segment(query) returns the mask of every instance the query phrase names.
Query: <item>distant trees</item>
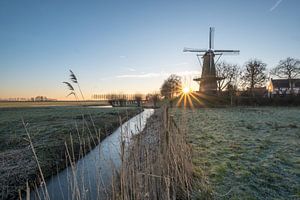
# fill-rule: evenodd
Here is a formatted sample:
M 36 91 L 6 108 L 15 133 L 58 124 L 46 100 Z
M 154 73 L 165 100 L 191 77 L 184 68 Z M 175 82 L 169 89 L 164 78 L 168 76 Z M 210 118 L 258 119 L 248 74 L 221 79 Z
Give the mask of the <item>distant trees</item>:
M 246 62 L 244 69 L 242 73 L 241 80 L 243 81 L 244 85 L 250 88 L 251 93 L 253 93 L 253 88 L 257 87 L 258 86 L 262 86 L 265 82 L 267 77 L 266 74 L 266 68 L 267 64 L 257 59 L 253 59 Z
M 36 96 L 34 99 L 34 101 L 39 102 L 44 101 L 48 101 L 48 98 L 45 96 Z
M 279 61 L 279 63 L 276 67 L 271 70 L 271 74 L 280 78 L 285 78 L 289 80 L 289 88 L 290 86 L 292 93 L 293 91 L 292 79 L 299 77 L 300 73 L 300 60 L 293 58 L 288 57 L 288 58 Z
M 287 57 L 289 58 L 283 59 L 285 60 L 280 60 L 278 65 L 274 68 L 271 70 L 271 74 L 276 76 L 280 78 L 284 78 L 291 79 L 295 78 L 300 75 L 300 60 L 293 58 Z
M 149 94 L 147 95 L 147 99 L 151 102 L 153 103 L 153 107 L 156 108 L 157 108 L 157 103 L 158 103 L 160 99 L 160 95 L 159 94 L 155 92 L 156 93 Z
M 140 107 L 141 105 L 142 99 L 142 95 L 140 94 L 135 94 L 135 96 L 134 96 L 136 103 L 137 101 L 137 106 Z
M 217 81 L 217 83 L 218 91 L 220 92 L 224 90 L 231 89 L 236 86 L 237 82 L 240 72 L 238 65 L 226 63 L 227 62 L 222 62 L 218 64 L 217 63 L 216 68 L 217 76 L 223 79 Z
M 300 79 L 300 59 L 293 58 L 288 56 L 287 58 L 280 60 L 277 66 L 272 69 L 267 69 L 267 64 L 260 60 L 255 58 L 249 60 L 245 63 L 243 68 L 241 68 L 237 65 L 224 62 L 219 63 L 215 64 L 217 77 L 222 79 L 217 80 L 217 89 L 219 92 L 219 94 L 232 96 L 239 95 L 246 96 L 250 95 L 255 96 L 267 96 L 268 91 L 266 86 L 267 78 L 267 72 L 270 72 L 271 77 L 276 77 L 289 80 L 289 86 L 284 86 L 284 90 L 288 90 L 292 95 L 294 91 L 298 91 L 295 87 L 299 88 L 298 84 L 298 80 L 292 80 L 295 79 Z M 270 90 L 270 87 L 267 88 Z
M 179 93 L 182 86 L 182 84 L 181 77 L 177 75 L 173 74 L 172 74 L 164 81 L 160 89 L 160 92 L 163 97 L 170 99 L 174 97 L 176 93 Z

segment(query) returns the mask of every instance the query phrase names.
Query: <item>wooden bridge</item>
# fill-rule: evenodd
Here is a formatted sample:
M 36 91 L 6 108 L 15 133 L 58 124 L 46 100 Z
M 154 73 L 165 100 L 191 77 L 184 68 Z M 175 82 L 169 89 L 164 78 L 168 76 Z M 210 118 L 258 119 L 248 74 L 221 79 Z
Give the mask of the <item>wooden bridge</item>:
M 140 107 L 144 104 L 148 102 L 148 100 L 134 100 L 118 99 L 114 99 L 112 100 L 108 100 L 109 104 L 113 106 L 114 107 L 122 107 L 135 106 Z

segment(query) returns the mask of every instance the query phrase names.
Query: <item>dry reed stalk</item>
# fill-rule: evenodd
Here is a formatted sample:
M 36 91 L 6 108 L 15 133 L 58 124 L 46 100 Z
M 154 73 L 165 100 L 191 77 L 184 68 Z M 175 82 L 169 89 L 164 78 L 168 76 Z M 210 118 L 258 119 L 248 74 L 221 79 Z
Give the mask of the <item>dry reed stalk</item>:
M 191 149 L 186 140 L 186 135 L 176 124 L 172 117 L 168 113 L 168 108 L 164 107 L 163 110 L 159 110 L 151 117 L 142 133 L 134 137 L 134 138 L 125 158 L 122 158 L 121 175 L 121 179 L 119 183 L 119 196 L 121 200 L 150 199 L 174 199 L 178 198 L 183 199 L 190 199 L 192 167 L 191 160 Z M 124 151 L 121 156 L 124 156 Z
M 34 155 L 35 160 L 37 164 L 40 175 L 42 180 L 42 185 L 43 183 L 44 187 L 42 190 L 44 193 L 45 191 L 45 199 L 48 200 L 49 198 L 49 194 L 48 192 L 46 183 L 43 172 L 42 171 L 38 158 L 34 147 L 28 130 L 24 120 L 22 117 L 22 122 L 26 133 L 28 138 L 29 143 L 32 151 Z M 30 187 L 28 186 L 28 182 L 26 182 L 27 184 L 26 183 L 26 188 Z M 30 200 L 30 195 L 29 198 Z M 26 191 L 27 193 L 27 190 Z
M 18 193 L 19 200 L 22 200 L 21 190 L 19 188 Z
M 26 200 L 30 200 L 30 188 L 28 184 L 28 181 L 26 181 Z
M 94 133 L 97 137 L 97 142 L 96 142 L 91 129 L 89 127 L 88 122 L 85 118 L 84 114 L 82 114 L 82 118 L 83 122 L 82 126 L 82 130 L 80 131 L 79 130 L 77 123 L 75 125 L 80 147 L 78 157 L 79 158 L 75 157 L 75 150 L 72 136 L 70 133 L 71 153 L 69 150 L 65 141 L 65 146 L 66 152 L 65 151 L 66 164 L 67 168 L 69 162 L 71 170 L 73 177 L 70 182 L 72 195 L 72 199 L 84 199 L 86 194 L 81 194 L 78 183 L 77 176 L 77 172 L 74 163 L 88 152 L 95 146 L 100 142 L 101 132 L 97 130 L 92 117 L 90 113 L 88 113 L 90 117 L 93 128 Z M 42 189 L 41 191 L 44 199 L 49 199 L 49 195 L 47 189 L 45 179 L 38 161 L 37 156 L 34 150 L 32 142 L 29 134 L 25 126 L 25 122 L 23 121 L 24 126 L 29 139 L 32 150 L 38 166 L 39 171 L 41 175 L 42 182 L 45 187 L 45 191 Z M 125 142 L 122 142 L 121 143 L 121 160 L 123 164 L 125 157 Z M 75 96 L 77 102 L 81 105 L 79 101 L 75 91 L 72 85 L 67 82 L 63 82 L 68 85 L 71 91 L 70 95 L 71 94 Z M 125 184 L 124 167 L 121 168 L 120 178 L 123 186 Z M 114 185 L 116 185 L 113 178 L 112 186 L 113 185 L 112 193 L 115 194 L 113 199 L 120 198 L 117 194 Z M 82 98 L 83 100 L 84 97 L 76 78 L 73 72 L 70 73 L 74 75 L 75 79 L 71 80 L 78 85 Z M 88 139 L 82 139 L 80 132 L 83 134 L 86 132 L 84 131 L 88 131 Z M 122 187 L 122 194 L 125 193 L 125 187 Z M 101 191 L 99 186 L 97 183 L 97 191 Z M 119 116 L 121 126 L 122 128 L 122 120 Z M 108 194 L 105 187 L 104 189 L 105 193 Z M 84 185 L 81 185 L 83 189 L 84 192 Z M 37 193 L 40 200 L 40 197 L 38 191 Z M 128 119 L 128 113 L 126 113 L 127 117 Z M 122 195 L 121 197 L 123 200 L 124 198 Z M 123 141 L 123 134 L 122 136 L 122 141 Z M 114 168 L 111 169 L 114 171 Z M 103 184 L 103 180 L 101 180 Z M 84 181 L 81 182 L 84 183 Z M 60 188 L 61 190 L 61 185 Z
M 72 188 L 74 189 L 71 191 L 75 191 L 73 193 L 72 199 L 77 199 L 79 200 L 80 198 L 80 191 L 78 187 L 78 183 L 77 179 L 76 170 L 74 164 L 74 162 L 72 162 L 72 159 L 69 152 L 68 147 L 66 142 L 65 141 L 65 145 L 67 157 L 70 163 L 72 173 L 73 177 L 72 182 L 74 184 Z

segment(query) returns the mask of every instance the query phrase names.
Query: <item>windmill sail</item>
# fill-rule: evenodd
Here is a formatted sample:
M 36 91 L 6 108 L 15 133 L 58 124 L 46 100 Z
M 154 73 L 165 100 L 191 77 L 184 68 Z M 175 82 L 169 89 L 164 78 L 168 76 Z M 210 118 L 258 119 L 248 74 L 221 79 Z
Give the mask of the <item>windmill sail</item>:
M 215 62 L 214 59 L 215 55 L 220 55 L 219 59 L 222 55 L 232 55 L 239 54 L 240 50 L 214 50 L 214 28 L 210 26 L 209 35 L 209 48 L 207 49 L 184 48 L 183 52 L 191 52 L 198 53 L 197 56 L 201 55 L 203 59 L 203 64 L 201 78 L 195 78 L 194 80 L 198 82 L 200 81 L 200 87 L 199 92 L 210 93 L 216 93 L 217 91 L 217 80 L 223 79 L 217 77 L 216 74 Z
M 210 51 L 212 49 L 214 49 L 214 30 L 216 30 L 212 27 L 210 27 L 209 38 L 209 47 Z

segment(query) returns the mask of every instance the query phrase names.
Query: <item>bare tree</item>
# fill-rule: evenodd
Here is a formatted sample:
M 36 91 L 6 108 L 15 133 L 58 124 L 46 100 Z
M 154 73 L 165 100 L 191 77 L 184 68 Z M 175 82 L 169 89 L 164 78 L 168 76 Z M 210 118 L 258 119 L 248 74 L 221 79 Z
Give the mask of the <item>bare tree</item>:
M 292 58 L 289 57 L 284 60 L 280 60 L 278 65 L 273 69 L 271 70 L 271 74 L 276 76 L 280 78 L 284 78 L 291 79 L 298 77 L 300 74 L 300 60 L 293 58 Z
M 220 92 L 228 88 L 229 85 L 235 86 L 237 83 L 238 78 L 240 74 L 240 70 L 238 66 L 238 65 L 233 64 L 229 64 L 225 62 L 222 62 L 216 65 L 217 76 L 223 79 L 218 80 L 217 85 L 219 93 Z
M 243 80 L 244 84 L 244 85 L 249 87 L 252 94 L 253 94 L 253 88 L 258 87 L 256 86 L 261 86 L 265 83 L 266 79 L 266 68 L 267 64 L 257 59 L 253 59 L 246 62 L 244 70 L 243 70 L 241 79 Z
M 137 107 L 140 107 L 141 105 L 142 99 L 142 95 L 140 94 L 135 94 L 134 98 L 137 104 Z
M 153 107 L 156 108 L 157 108 L 157 103 L 159 102 L 160 98 L 160 97 L 159 93 L 155 93 L 157 92 L 150 94 L 147 95 L 147 99 L 153 103 Z
M 289 81 L 289 85 L 291 89 L 292 92 L 293 90 L 292 79 L 296 78 L 300 76 L 300 60 L 293 58 L 288 57 L 288 58 L 279 61 L 279 63 L 276 67 L 271 70 L 271 74 L 276 76 L 280 78 L 287 78 Z
M 182 85 L 181 77 L 177 75 L 173 74 L 172 74 L 165 80 L 161 87 L 160 91 L 162 96 L 169 99 L 172 99 L 177 92 L 178 94 L 180 90 Z

